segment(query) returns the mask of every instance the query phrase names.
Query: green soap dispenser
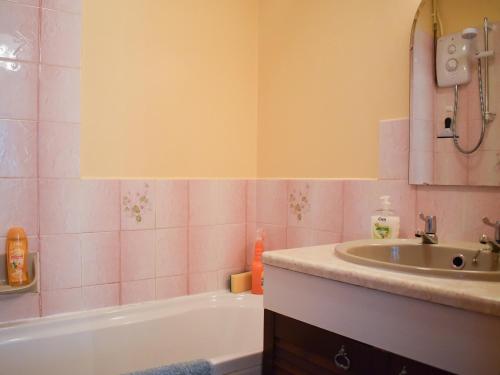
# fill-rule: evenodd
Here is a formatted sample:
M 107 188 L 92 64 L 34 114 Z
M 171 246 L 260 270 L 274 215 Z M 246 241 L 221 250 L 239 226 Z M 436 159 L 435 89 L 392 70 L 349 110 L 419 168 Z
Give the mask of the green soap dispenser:
M 371 237 L 374 239 L 395 239 L 399 237 L 400 219 L 396 214 L 391 208 L 390 196 L 386 195 L 380 197 L 381 208 L 376 210 L 371 217 Z

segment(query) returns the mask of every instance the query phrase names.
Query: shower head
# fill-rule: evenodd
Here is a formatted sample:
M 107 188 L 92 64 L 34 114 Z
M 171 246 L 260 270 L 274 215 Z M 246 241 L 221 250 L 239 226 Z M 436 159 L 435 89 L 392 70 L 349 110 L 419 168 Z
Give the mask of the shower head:
M 478 36 L 478 30 L 475 28 L 469 27 L 471 28 L 467 28 L 462 31 L 462 38 L 464 39 L 471 40 Z

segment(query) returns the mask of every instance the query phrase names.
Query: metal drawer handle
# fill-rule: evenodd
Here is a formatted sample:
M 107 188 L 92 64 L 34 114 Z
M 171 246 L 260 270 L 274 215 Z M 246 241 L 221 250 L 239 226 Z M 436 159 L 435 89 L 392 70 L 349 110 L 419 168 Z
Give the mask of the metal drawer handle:
M 405 367 L 404 365 L 399 373 L 399 375 L 408 375 L 408 373 L 406 369 L 406 365 Z
M 349 370 L 351 362 L 345 350 L 345 346 L 343 344 L 340 349 L 334 357 L 334 362 L 337 368 L 339 368 L 346 371 Z

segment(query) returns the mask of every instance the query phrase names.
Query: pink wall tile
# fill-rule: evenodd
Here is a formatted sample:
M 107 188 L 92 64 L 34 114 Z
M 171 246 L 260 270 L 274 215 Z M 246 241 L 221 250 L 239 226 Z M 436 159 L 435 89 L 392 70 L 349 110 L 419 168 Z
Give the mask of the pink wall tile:
M 216 226 L 199 226 L 189 228 L 189 271 L 196 273 L 208 271 L 216 271 L 218 266 L 218 248 L 220 240 Z
M 465 189 L 459 189 L 451 187 L 437 187 L 417 186 L 417 201 L 416 214 L 421 211 L 426 215 L 432 215 L 437 217 L 437 230 L 440 240 L 465 240 L 464 226 L 465 204 L 466 193 Z M 423 229 L 424 225 L 423 221 L 417 218 L 416 222 L 419 229 Z
M 49 234 L 80 233 L 80 201 L 81 197 L 80 190 L 80 180 L 76 179 L 39 179 L 40 199 L 40 234 Z
M 103 232 L 101 233 L 85 233 L 80 236 L 81 242 L 82 264 L 82 285 L 91 285 L 113 283 L 120 281 L 120 232 Z
M 81 286 L 82 262 L 79 235 L 62 235 L 58 236 L 41 236 L 40 242 L 41 290 L 49 290 L 73 288 Z
M 0 212 L 0 235 L 5 235 L 10 227 L 15 226 L 20 226 L 24 228 L 28 235 L 33 234 L 37 234 L 38 230 L 37 188 L 37 184 L 36 179 L 0 179 L 0 195 L 2 198 L 3 206 Z
M 217 212 L 216 210 L 217 218 L 217 224 L 238 224 L 245 223 L 246 217 L 246 181 L 242 180 L 218 180 L 218 190 L 219 204 Z
M 295 248 L 309 246 L 311 243 L 312 230 L 308 228 L 296 227 L 288 227 L 287 229 L 286 248 Z
M 286 226 L 274 225 L 269 224 L 257 223 L 256 226 L 258 228 L 262 228 L 265 233 L 264 244 L 265 250 L 271 250 L 286 249 Z M 255 239 L 255 234 L 253 234 L 253 238 Z M 249 235 L 252 236 L 251 232 Z
M 311 227 L 311 192 L 312 188 L 311 187 L 312 181 L 304 180 L 292 180 L 288 181 L 287 198 L 287 214 L 288 212 L 287 222 L 289 226 L 300 227 Z
M 394 120 L 381 121 L 379 127 L 379 178 L 384 179 L 408 179 L 409 143 L 409 123 L 408 119 L 398 119 Z
M 39 294 L 30 293 L 29 294 L 15 295 L 8 295 L 0 296 L 0 304 L 2 308 L 0 310 L 0 322 L 3 322 L 36 317 L 40 316 L 39 301 Z
M 423 75 L 419 75 L 414 82 L 412 100 L 412 115 L 414 119 L 431 121 L 433 120 L 434 98 L 434 87 L 432 83 L 426 83 L 419 86 L 417 82 L 423 82 L 424 80 Z
M 287 227 L 287 248 L 292 248 L 308 246 L 315 246 L 319 245 L 332 244 L 341 242 L 342 238 L 342 234 L 326 231 L 322 231 L 314 230 L 306 228 L 292 227 Z
M 288 205 L 287 188 L 287 181 L 283 180 L 258 180 L 256 189 L 257 193 L 257 222 L 276 225 L 281 225 L 283 226 L 287 224 L 287 209 Z
M 179 275 L 175 276 L 156 278 L 156 299 L 165 299 L 177 297 L 189 294 L 188 293 L 187 284 L 187 275 Z
M 76 13 L 81 13 L 82 9 L 82 0 L 41 0 L 41 3 L 44 8 L 53 9 L 69 12 Z
M 121 231 L 121 281 L 127 281 L 154 278 L 155 274 L 155 230 L 142 230 L 140 231 Z
M 342 242 L 344 242 L 356 240 L 361 240 L 369 238 L 365 233 L 344 233 L 342 236 Z
M 311 228 L 317 230 L 323 230 L 341 234 L 343 225 L 343 199 L 344 185 L 343 181 L 318 181 L 311 181 L 311 195 L 310 199 L 311 205 Z
M 496 117 L 494 122 L 489 125 L 487 135 L 483 142 L 482 150 L 500 150 L 500 125 L 499 127 L 500 122 L 499 117 Z M 469 137 L 468 136 L 469 143 L 469 147 L 473 147 L 477 141 L 480 134 L 482 124 L 480 120 L 470 120 Z M 500 78 L 498 78 L 497 89 L 496 87 L 495 92 L 500 92 Z
M 158 180 L 156 183 L 156 228 L 166 228 L 187 226 L 188 222 L 188 182 L 181 180 Z
M 0 120 L 0 177 L 36 177 L 37 169 L 37 134 L 35 122 L 7 120 Z
M 230 289 L 230 279 L 231 275 L 241 273 L 245 271 L 244 267 L 239 267 L 235 268 L 219 270 L 217 275 L 218 277 L 218 289 L 223 289 L 227 290 Z
M 379 197 L 383 195 L 391 195 L 392 207 L 400 217 L 400 238 L 413 237 L 415 229 L 415 204 L 416 200 L 415 188 L 409 184 L 404 180 L 386 180 L 378 181 L 360 180 L 358 181 L 346 181 L 344 192 L 344 224 L 343 235 L 358 234 L 363 234 L 363 238 L 371 238 L 370 225 L 371 215 L 376 209 L 380 208 L 380 202 Z
M 38 70 L 38 65 L 31 63 L 22 63 L 14 61 L 0 61 L 0 87 L 3 87 L 0 91 L 0 118 L 22 119 L 33 120 L 37 120 L 37 92 Z
M 31 7 L 21 6 L 10 2 L 2 1 L 0 4 L 0 44 L 3 48 L 0 48 L 0 58 L 24 60 L 38 62 L 38 36 L 39 24 L 38 9 Z
M 257 231 L 256 223 L 248 222 L 246 226 L 246 264 L 249 265 L 252 263 L 253 258 L 254 254 L 254 250 L 256 235 L 256 229 Z
M 194 226 L 203 225 L 213 225 L 217 224 L 217 213 L 219 202 L 219 184 L 217 180 L 194 180 L 189 182 L 189 224 Z
M 433 69 L 434 65 L 433 62 L 434 58 L 433 41 L 433 36 L 430 34 L 420 29 L 416 29 L 415 32 L 413 46 L 414 44 L 413 63 L 414 61 L 413 68 L 414 70 L 418 70 L 421 76 L 424 77 L 427 82 L 431 81 L 433 74 Z
M 156 203 L 155 186 L 156 182 L 151 180 L 121 180 L 121 228 L 127 230 L 150 229 L 154 229 L 156 219 L 155 208 Z
M 33 6 L 37 6 L 37 8 L 40 4 L 40 1 L 42 0 L 7 0 L 14 3 L 15 3 L 27 5 Z
M 434 151 L 434 133 L 433 120 L 428 120 L 414 119 L 410 128 L 410 148 L 412 151 Z
M 120 229 L 120 182 L 116 180 L 81 180 L 81 219 L 80 228 L 82 232 L 115 231 Z
M 228 225 L 195 227 L 190 228 L 189 251 L 189 268 L 190 272 L 197 272 L 214 271 L 221 268 L 230 268 L 243 267 L 245 263 L 246 233 L 245 224 L 226 224 Z
M 411 151 L 411 153 L 409 156 L 410 160 L 409 165 L 409 182 L 412 184 L 432 184 L 434 180 L 434 155 L 433 151 L 426 151 L 422 152 L 416 151 Z
M 155 299 L 155 292 L 156 284 L 155 279 L 147 279 L 143 280 L 140 280 L 124 282 L 121 283 L 121 304 L 127 304 L 136 303 L 153 300 Z
M 247 182 L 246 197 L 246 219 L 247 223 L 250 222 L 256 222 L 256 203 L 257 205 L 256 196 L 256 187 L 257 181 L 255 180 L 248 180 Z
M 287 227 L 286 242 L 287 240 L 286 247 L 289 249 L 298 247 L 311 246 L 324 245 L 338 243 L 342 241 L 342 233 L 337 233 L 319 230 L 315 230 L 307 228 L 291 227 Z
M 228 224 L 226 225 L 218 226 L 216 230 L 219 241 L 217 252 L 218 261 L 217 268 L 243 268 L 245 264 L 246 233 L 246 228 L 245 224 Z
M 80 130 L 79 125 L 55 123 L 48 123 L 44 122 L 39 125 L 39 177 L 77 178 L 80 177 Z
M 481 185 L 500 186 L 500 147 L 495 150 L 480 150 L 469 156 L 468 163 L 468 183 L 471 185 Z
M 80 123 L 80 73 L 79 69 L 41 65 L 40 74 L 40 81 L 39 116 L 41 121 L 65 122 Z
M 91 309 L 107 307 L 119 305 L 120 293 L 120 285 L 116 283 L 117 284 L 111 284 L 90 286 L 82 288 L 83 306 L 86 309 Z
M 81 288 L 73 288 L 71 289 L 63 289 L 47 291 L 42 291 L 41 295 L 42 305 L 42 316 L 44 316 L 62 313 L 82 310 L 83 306 L 82 292 Z
M 218 271 L 213 271 L 215 272 L 210 272 L 190 274 L 188 283 L 189 287 L 189 294 L 194 294 L 207 292 L 214 291 L 219 289 L 218 284 Z
M 312 233 L 311 244 L 312 246 L 328 244 L 332 244 L 342 242 L 342 236 L 340 233 L 336 233 L 327 231 L 321 231 L 313 230 Z
M 190 225 L 213 225 L 218 224 L 241 223 L 245 223 L 246 207 L 246 181 L 240 180 L 195 180 L 189 182 L 189 214 Z
M 161 277 L 184 274 L 187 274 L 188 250 L 188 232 L 187 227 L 182 228 L 160 229 L 156 230 L 156 277 Z
M 487 234 L 491 240 L 495 238 L 494 228 L 488 226 L 482 223 L 482 218 L 486 216 L 493 222 L 500 220 L 500 189 L 496 188 L 467 188 L 465 195 L 465 201 L 461 204 L 465 206 L 464 211 L 464 222 L 463 235 L 466 240 L 476 242 L 482 234 Z
M 467 102 L 468 106 L 466 107 L 468 112 L 468 120 L 481 119 L 480 99 L 479 94 L 479 84 L 477 74 L 477 69 L 474 69 L 472 75 L 471 82 L 467 86 L 466 90 L 468 95 Z
M 80 67 L 81 27 L 81 16 L 77 14 L 55 11 L 43 8 L 42 13 L 41 40 L 41 62 L 44 64 L 49 64 L 76 67 Z
M 468 169 L 467 171 L 468 160 L 467 156 L 455 151 L 448 153 L 434 153 L 434 184 L 445 185 L 460 185 L 467 184 L 468 176 Z

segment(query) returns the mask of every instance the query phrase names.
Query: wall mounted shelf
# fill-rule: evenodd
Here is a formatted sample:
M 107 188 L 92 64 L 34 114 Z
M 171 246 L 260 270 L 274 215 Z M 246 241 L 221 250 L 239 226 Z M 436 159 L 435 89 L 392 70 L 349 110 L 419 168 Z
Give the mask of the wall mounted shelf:
M 28 259 L 29 263 L 28 271 L 31 282 L 29 284 L 21 286 L 12 286 L 8 285 L 7 281 L 6 264 L 6 254 L 0 255 L 0 295 L 10 294 L 33 293 L 39 293 L 39 262 L 38 253 L 29 253 Z

